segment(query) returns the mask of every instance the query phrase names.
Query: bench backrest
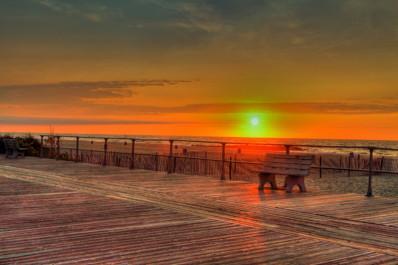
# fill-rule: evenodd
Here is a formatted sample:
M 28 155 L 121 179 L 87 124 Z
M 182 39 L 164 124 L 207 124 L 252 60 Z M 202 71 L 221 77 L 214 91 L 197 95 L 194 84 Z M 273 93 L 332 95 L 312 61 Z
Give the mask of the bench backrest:
M 273 154 L 267 154 L 264 166 L 263 172 L 272 174 L 283 175 L 305 176 L 309 175 L 310 168 L 314 160 L 314 155 L 302 155 L 294 154 L 296 155 Z

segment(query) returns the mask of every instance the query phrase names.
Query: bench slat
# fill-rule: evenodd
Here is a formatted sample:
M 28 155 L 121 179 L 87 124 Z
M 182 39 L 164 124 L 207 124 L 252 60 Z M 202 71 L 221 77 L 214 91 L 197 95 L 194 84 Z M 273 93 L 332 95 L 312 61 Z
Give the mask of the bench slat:
M 265 167 L 275 168 L 288 169 L 292 169 L 307 170 L 310 168 L 311 164 L 307 165 L 299 164 L 295 164 L 277 163 L 269 161 L 265 163 Z
M 289 175 L 300 176 L 305 176 L 309 175 L 309 171 L 314 159 L 313 155 L 294 155 L 272 154 L 268 154 L 265 161 L 264 166 L 262 173 L 265 174 Z
M 290 165 L 307 165 L 307 166 L 312 164 L 314 162 L 311 160 L 302 160 L 282 159 L 266 158 L 265 163 L 276 163 Z
M 286 175 L 301 176 L 305 176 L 309 175 L 309 170 L 290 169 L 283 168 L 279 168 L 265 167 L 261 173 L 269 174 Z

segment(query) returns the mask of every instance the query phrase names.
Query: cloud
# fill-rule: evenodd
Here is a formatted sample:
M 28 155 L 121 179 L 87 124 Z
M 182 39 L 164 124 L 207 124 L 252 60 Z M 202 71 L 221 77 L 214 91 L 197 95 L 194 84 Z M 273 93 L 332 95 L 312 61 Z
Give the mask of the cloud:
M 58 117 L 51 118 L 29 117 L 0 116 L 0 124 L 15 125 L 145 125 L 168 124 L 179 124 L 183 122 L 173 122 L 153 120 L 129 120 L 107 119 L 84 119 L 62 118 L 56 118 Z
M 283 0 L 146 0 L 124 1 L 73 1 L 51 0 L 32 0 L 44 7 L 59 13 L 80 17 L 93 22 L 104 22 L 102 26 L 106 27 L 106 31 L 92 31 L 96 26 L 83 27 L 77 31 L 73 30 L 70 34 L 72 45 L 75 37 L 91 41 L 96 34 L 101 34 L 98 38 L 105 43 L 109 42 L 120 47 L 127 43 L 139 48 L 142 52 L 149 51 L 146 57 L 156 54 L 164 55 L 166 50 L 180 52 L 192 48 L 197 54 L 204 48 L 213 49 L 220 55 L 233 52 L 235 58 L 243 57 L 243 59 L 250 57 L 269 60 L 271 55 L 286 56 L 290 62 L 306 55 L 317 57 L 322 56 L 332 57 L 345 56 L 348 51 L 352 54 L 362 53 L 370 49 L 378 49 L 378 55 L 396 51 L 394 43 L 396 39 L 398 18 L 397 13 L 398 2 L 393 0 Z M 138 48 L 129 50 L 132 54 Z
M 151 0 L 149 1 L 166 10 L 173 10 L 176 14 L 173 18 L 158 24 L 160 25 L 162 24 L 167 26 L 181 29 L 185 29 L 193 31 L 195 30 L 210 33 L 216 33 L 221 31 L 225 29 L 227 25 L 224 22 L 222 18 L 218 16 L 217 12 L 213 8 L 213 6 L 205 1 L 177 1 L 155 0 Z
M 177 84 L 191 82 L 188 80 L 173 80 L 156 79 L 152 80 L 138 80 L 116 81 L 104 81 L 82 82 L 63 82 L 55 83 L 33 84 L 9 85 L 0 85 L 0 103 L 32 104 L 75 103 L 83 100 L 87 102 L 87 101 L 99 99 L 120 98 L 132 97 L 135 93 L 134 89 L 140 87 L 155 87 L 172 86 Z
M 320 102 L 298 103 L 287 103 L 273 104 L 273 109 L 281 111 L 294 113 L 335 114 L 377 114 L 385 114 L 398 113 L 398 101 L 392 102 L 382 102 L 384 101 L 376 102 L 359 101 L 357 102 Z
M 103 21 L 107 17 L 115 16 L 116 13 L 114 11 L 110 11 L 106 5 L 89 5 L 84 8 L 80 5 L 75 5 L 64 1 L 54 0 L 33 0 L 39 4 L 56 12 L 80 17 L 84 19 L 95 23 Z M 120 17 L 120 13 L 118 12 L 118 13 Z
M 381 101 L 375 102 L 360 101 L 344 102 L 310 102 L 268 103 L 236 103 L 194 104 L 171 107 L 148 106 L 136 105 L 98 105 L 92 109 L 97 112 L 105 111 L 110 114 L 166 114 L 175 113 L 216 114 L 231 113 L 256 112 L 286 113 L 291 114 L 345 114 L 349 115 L 385 114 L 398 113 L 398 101 Z

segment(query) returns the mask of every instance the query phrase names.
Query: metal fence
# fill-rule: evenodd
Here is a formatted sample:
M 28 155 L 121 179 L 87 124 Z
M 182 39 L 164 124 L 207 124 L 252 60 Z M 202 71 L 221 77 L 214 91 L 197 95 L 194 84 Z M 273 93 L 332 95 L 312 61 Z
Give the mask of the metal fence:
M 398 174 L 398 161 L 374 154 L 379 151 L 398 151 L 398 149 L 369 146 L 342 146 L 320 145 L 286 144 L 227 142 L 173 139 L 169 140 L 161 139 L 123 138 L 125 137 L 108 138 L 85 136 L 55 135 L 40 135 L 41 144 L 40 157 L 79 162 L 98 164 L 104 166 L 111 166 L 150 170 L 184 174 L 217 176 L 222 180 L 247 180 L 256 176 L 263 166 L 261 158 L 253 159 L 241 159 L 227 153 L 227 149 L 232 146 L 236 147 L 249 145 L 253 146 L 274 147 L 273 152 L 282 152 L 288 154 L 294 153 L 313 152 L 315 159 L 312 169 L 318 171 L 320 178 L 325 170 L 331 170 L 347 174 L 349 176 L 354 172 L 358 174 L 366 174 L 368 178 L 367 196 L 373 196 L 372 181 L 374 176 L 378 174 Z M 317 148 L 347 150 L 353 149 L 362 151 L 362 154 L 325 154 L 312 151 Z M 202 146 L 205 150 L 210 149 L 215 150 L 210 153 L 206 151 L 196 152 L 176 151 L 179 144 L 197 144 Z M 144 148 L 150 142 L 159 143 L 164 152 L 144 152 L 137 150 L 137 144 L 141 144 Z M 112 143 L 122 145 L 116 150 L 110 150 L 110 141 L 118 141 Z M 69 139 L 62 145 L 62 139 Z M 82 141 L 86 141 L 86 146 L 82 146 Z

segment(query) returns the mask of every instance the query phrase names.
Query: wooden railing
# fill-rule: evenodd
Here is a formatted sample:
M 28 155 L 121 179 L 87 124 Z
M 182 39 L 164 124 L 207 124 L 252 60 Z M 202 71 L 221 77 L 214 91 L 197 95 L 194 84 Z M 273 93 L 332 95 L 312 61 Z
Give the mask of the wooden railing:
M 352 172 L 366 173 L 368 176 L 368 186 L 366 196 L 373 196 L 373 176 L 377 174 L 398 174 L 398 171 L 388 170 L 383 170 L 383 166 L 384 158 L 375 158 L 374 151 L 398 151 L 398 149 L 369 146 L 320 145 L 292 144 L 256 143 L 228 142 L 195 140 L 143 138 L 107 137 L 59 135 L 41 135 L 41 144 L 40 157 L 52 158 L 78 162 L 92 163 L 107 166 L 127 167 L 131 169 L 142 169 L 185 174 L 219 176 L 221 180 L 229 179 L 232 180 L 237 175 L 242 176 L 252 174 L 261 170 L 263 164 L 258 161 L 239 161 L 231 157 L 227 160 L 226 151 L 227 145 L 245 145 L 268 146 L 278 147 L 286 153 L 297 152 L 298 147 L 302 152 L 305 148 L 342 149 L 354 149 L 367 151 L 368 157 L 364 159 L 361 167 L 353 167 L 353 157 L 350 155 L 347 160 L 349 166 L 344 166 L 340 157 L 340 166 L 331 166 L 325 165 L 323 154 L 318 154 L 316 161 L 312 168 L 319 171 L 319 176 L 322 177 L 324 170 L 346 171 L 350 177 Z M 208 144 L 219 146 L 220 154 L 220 158 L 211 158 L 191 157 L 173 153 L 173 148 L 176 143 L 187 143 Z M 136 152 L 136 142 L 153 142 L 155 141 L 169 144 L 168 154 L 148 154 Z M 120 140 L 125 141 L 126 146 L 130 141 L 131 149 L 130 153 L 109 151 L 109 140 Z M 89 150 L 80 148 L 80 143 L 82 139 L 88 139 L 103 140 L 103 146 L 102 150 Z M 61 147 L 61 138 L 71 138 L 75 139 L 75 146 L 72 148 L 65 148 Z M 46 146 L 44 142 L 45 138 L 50 139 L 53 143 L 50 147 Z

